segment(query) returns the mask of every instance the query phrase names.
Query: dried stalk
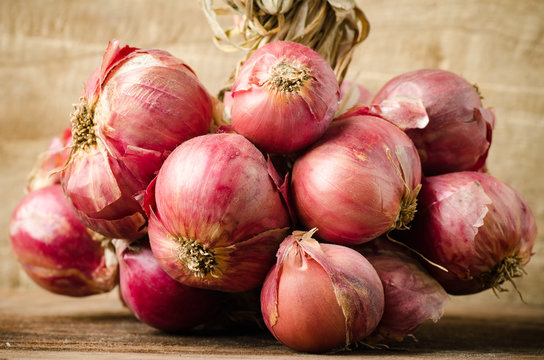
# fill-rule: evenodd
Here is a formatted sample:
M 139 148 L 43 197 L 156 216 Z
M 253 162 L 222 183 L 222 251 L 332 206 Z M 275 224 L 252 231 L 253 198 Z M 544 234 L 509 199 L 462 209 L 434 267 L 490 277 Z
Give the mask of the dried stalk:
M 369 23 L 362 10 L 357 7 L 354 0 L 222 0 L 223 7 L 216 7 L 213 0 L 200 0 L 202 8 L 214 34 L 214 42 L 222 50 L 227 52 L 238 51 L 245 51 L 245 56 L 239 63 L 229 79 L 229 85 L 232 83 L 240 67 L 255 50 L 270 42 L 279 40 L 292 41 L 300 43 L 312 48 L 324 57 L 332 67 L 340 85 L 345 75 L 355 47 L 367 38 L 370 28 Z M 228 16 L 229 27 L 225 29 L 220 23 L 219 16 Z

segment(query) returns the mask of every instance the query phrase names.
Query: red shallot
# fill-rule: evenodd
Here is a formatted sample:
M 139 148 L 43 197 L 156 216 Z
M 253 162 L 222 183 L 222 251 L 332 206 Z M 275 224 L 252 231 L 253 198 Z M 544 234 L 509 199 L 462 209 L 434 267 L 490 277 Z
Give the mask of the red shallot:
M 9 232 L 12 249 L 21 266 L 33 281 L 43 288 L 54 293 L 72 296 L 83 296 L 107 292 L 113 289 L 117 283 L 117 262 L 109 240 L 98 234 L 87 229 L 72 209 L 59 184 L 55 184 L 29 192 L 20 202 L 12 214 L 9 226 Z
M 289 153 L 297 151 L 311 144 L 323 134 L 334 117 L 339 101 L 339 88 L 333 70 L 323 57 L 310 48 L 298 43 L 286 41 L 276 41 L 267 44 L 254 52 L 241 68 L 233 84 L 232 93 L 231 117 L 233 129 L 250 140 L 262 151 L 274 153 Z
M 290 228 L 289 214 L 281 196 L 268 171 L 268 165 L 262 153 L 250 142 L 239 134 L 220 133 L 204 135 L 184 142 L 170 155 L 161 168 L 155 182 L 149 187 L 147 199 L 150 205 L 149 235 L 151 247 L 161 266 L 172 277 L 189 286 L 232 292 L 239 292 L 259 287 L 273 263 L 276 250 Z
M 306 152 L 296 160 L 293 168 L 291 188 L 293 201 L 299 218 L 306 227 L 318 227 L 322 239 L 343 245 L 354 245 L 368 241 L 390 230 L 406 228 L 412 219 L 416 209 L 416 201 L 421 179 L 421 167 L 416 148 L 406 134 L 396 126 L 381 118 L 350 111 L 340 118 L 334 121 L 323 137 Z
M 362 340 L 373 332 L 382 317 L 384 305 L 384 297 L 383 288 L 377 273 L 370 263 L 357 251 L 340 245 L 319 243 L 311 237 L 316 229 L 307 232 L 296 231 L 282 242 L 277 254 L 277 262 L 271 269 L 264 282 L 261 293 L 261 309 L 266 326 L 280 342 L 296 350 L 310 352 L 322 352 L 346 347 Z
M 458 295 L 475 293 L 491 288 L 495 290 L 503 290 L 503 282 L 508 281 L 515 285 L 513 278 L 523 275 L 523 268 L 531 258 L 537 230 L 534 217 L 528 205 L 514 189 L 488 174 L 480 172 L 456 172 L 425 178 L 419 200 L 418 214 L 411 230 L 398 236 L 406 237 L 407 244 L 433 262 L 445 268 L 447 272 L 435 266 L 429 266 L 429 269 L 448 293 Z
M 141 205 L 144 191 L 168 155 L 177 145 L 190 138 L 207 133 L 211 124 L 212 100 L 191 69 L 182 61 L 162 50 L 144 50 L 126 46 L 120 49 L 118 41 L 112 41 L 106 50 L 101 67 L 89 79 L 85 87 L 85 92 L 72 118 L 73 147 L 68 164 L 62 175 L 63 188 L 80 217 L 92 229 L 110 237 L 135 239 L 145 234 L 146 217 Z
M 444 289 L 427 271 L 411 251 L 404 247 L 395 244 L 388 239 L 381 237 L 357 247 L 356 249 L 363 254 L 376 270 L 384 288 L 384 296 L 385 300 L 384 313 L 377 328 L 369 338 L 370 342 L 381 343 L 391 341 L 402 341 L 404 337 L 411 334 L 425 321 L 430 319 L 436 322 L 441 318 L 448 297 Z
M 478 90 L 464 79 L 458 75 L 448 71 L 437 69 L 422 69 L 397 76 L 385 84 L 376 94 L 373 100 L 373 104 L 379 104 L 386 100 L 392 100 L 407 97 L 421 99 L 427 111 L 430 123 L 422 129 L 409 129 L 405 131 L 415 144 L 420 155 L 424 174 L 428 176 L 451 172 L 467 170 L 479 170 L 484 167 L 490 145 L 495 118 L 492 110 L 484 108 Z
M 137 318 L 144 323 L 159 330 L 170 332 L 177 332 L 187 330 L 205 322 L 218 313 L 224 295 L 220 293 L 186 286 L 173 279 L 161 269 L 149 246 L 147 237 L 129 244 L 126 240 L 114 240 L 117 255 L 119 262 L 120 290 L 125 303 Z

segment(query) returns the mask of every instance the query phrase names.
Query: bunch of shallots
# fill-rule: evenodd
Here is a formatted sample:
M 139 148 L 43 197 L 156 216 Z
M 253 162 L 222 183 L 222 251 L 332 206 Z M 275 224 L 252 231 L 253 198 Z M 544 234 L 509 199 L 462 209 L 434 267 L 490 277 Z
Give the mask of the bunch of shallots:
M 139 320 L 162 331 L 177 332 L 208 324 L 218 317 L 229 318 L 232 301 L 245 298 L 249 309 L 260 309 L 263 322 L 278 341 L 301 352 L 325 352 L 361 344 L 382 344 L 402 340 L 427 320 L 439 321 L 449 294 L 470 294 L 488 289 L 503 290 L 505 282 L 521 275 L 530 257 L 536 234 L 535 220 L 528 206 L 516 191 L 487 173 L 486 163 L 494 122 L 494 112 L 483 107 L 478 90 L 456 74 L 439 69 L 426 69 L 401 75 L 388 82 L 374 96 L 362 86 L 344 82 L 340 88 L 331 66 L 314 50 L 295 42 L 275 41 L 255 50 L 240 69 L 223 103 L 211 96 L 192 70 L 183 61 L 164 51 L 133 48 L 111 41 L 100 65 L 88 80 L 64 137 L 54 140 L 47 154 L 40 158 L 23 199 L 14 212 L 9 228 L 13 251 L 28 275 L 43 288 L 65 295 L 81 296 L 110 291 L 118 284 L 124 302 Z M 225 118 L 211 120 L 223 107 Z

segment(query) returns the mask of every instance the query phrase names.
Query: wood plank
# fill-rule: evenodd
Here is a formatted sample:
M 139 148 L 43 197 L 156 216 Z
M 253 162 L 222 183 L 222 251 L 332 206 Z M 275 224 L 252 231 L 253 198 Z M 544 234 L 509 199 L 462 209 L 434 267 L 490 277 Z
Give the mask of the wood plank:
M 165 334 L 137 321 L 119 301 L 116 292 L 84 298 L 71 298 L 38 291 L 0 290 L 0 358 L 54 358 L 58 359 L 79 358 L 106 358 L 115 359 L 132 357 L 152 359 L 165 355 L 187 358 L 257 358 L 268 359 L 296 358 L 309 355 L 296 352 L 280 344 L 266 331 L 252 327 L 233 329 L 200 329 L 177 335 Z M 429 359 L 460 357 L 475 359 L 492 357 L 497 358 L 535 359 L 544 354 L 544 307 L 494 305 L 490 306 L 468 306 L 450 303 L 443 318 L 437 323 L 425 323 L 415 334 L 417 342 L 409 338 L 386 349 L 370 349 L 363 346 L 351 351 L 328 355 L 341 358 L 354 358 L 363 356 L 370 359 L 398 358 Z

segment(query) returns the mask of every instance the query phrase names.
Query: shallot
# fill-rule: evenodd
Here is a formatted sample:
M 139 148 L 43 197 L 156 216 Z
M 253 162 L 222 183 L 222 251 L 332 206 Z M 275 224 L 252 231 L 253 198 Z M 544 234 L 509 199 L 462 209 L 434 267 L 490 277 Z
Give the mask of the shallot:
M 387 82 L 376 94 L 373 100 L 373 104 L 379 104 L 387 100 L 393 100 L 401 98 L 412 98 L 421 99 L 426 109 L 429 119 L 429 124 L 421 129 L 409 129 L 405 131 L 415 144 L 420 155 L 424 174 L 428 176 L 451 172 L 469 170 L 479 170 L 484 167 L 491 142 L 492 131 L 495 120 L 494 114 L 492 110 L 484 108 L 478 90 L 459 75 L 448 71 L 437 69 L 422 69 L 399 75 Z
M 242 135 L 224 133 L 203 135 L 184 142 L 170 155 L 161 168 L 155 181 L 150 187 L 147 195 L 150 210 L 149 233 L 151 247 L 161 266 L 172 277 L 189 286 L 232 292 L 239 292 L 259 287 L 274 261 L 274 254 L 289 229 L 290 223 L 289 213 L 269 172 L 267 163 L 262 153 Z
M 54 293 L 72 296 L 84 296 L 111 291 L 117 283 L 118 265 L 109 240 L 102 236 L 89 230 L 76 215 L 65 196 L 59 184 L 54 184 L 29 192 L 20 202 L 13 212 L 9 225 L 9 233 L 12 249 L 23 269 L 34 282 L 43 288 Z
M 475 293 L 491 288 L 495 290 L 503 290 L 503 283 L 508 280 L 514 284 L 513 279 L 523 274 L 523 268 L 530 259 L 536 236 L 536 226 L 535 219 L 527 203 L 515 190 L 487 173 L 477 172 L 456 172 L 425 178 L 419 200 L 418 214 L 411 230 L 401 235 L 409 246 L 422 254 L 429 260 L 445 268 L 447 272 L 436 266 L 429 265 L 429 269 L 448 293 L 458 295 Z
M 210 319 L 218 313 L 224 295 L 217 292 L 185 286 L 172 278 L 161 269 L 149 246 L 148 239 L 144 238 L 136 242 L 130 243 L 124 240 L 114 240 L 117 255 L 119 262 L 120 290 L 125 303 L 139 320 L 154 328 L 169 332 L 177 332 L 190 329 Z
M 350 248 L 334 244 L 318 243 L 312 236 L 316 229 L 307 232 L 295 231 L 282 242 L 277 254 L 277 262 L 271 269 L 264 282 L 261 293 L 261 309 L 266 326 L 280 342 L 296 350 L 310 352 L 322 352 L 346 347 L 362 340 L 373 332 L 381 319 L 384 307 L 384 294 L 381 282 L 375 269 L 361 254 Z
M 377 116 L 361 115 L 356 111 L 351 111 L 334 121 L 323 137 L 296 160 L 293 168 L 291 187 L 293 201 L 299 218 L 305 227 L 319 227 L 321 239 L 344 245 L 354 245 L 368 241 L 390 230 L 406 228 L 414 216 L 421 179 L 421 166 L 417 151 L 412 142 L 400 128 Z
M 262 151 L 274 153 L 293 153 L 311 144 L 323 134 L 334 117 L 339 101 L 339 88 L 333 70 L 323 57 L 310 48 L 298 43 L 286 41 L 274 41 L 263 46 L 252 54 L 239 71 L 232 88 L 231 120 L 233 129 L 250 140 Z
M 120 49 L 118 41 L 111 41 L 106 49 L 101 66 L 87 81 L 84 94 L 72 117 L 73 146 L 69 161 L 62 175 L 63 188 L 80 217 L 92 229 L 110 237 L 136 239 L 145 234 L 147 219 L 141 205 L 144 192 L 163 162 L 173 149 L 187 139 L 207 133 L 211 124 L 212 108 L 211 98 L 192 70 L 181 60 L 162 50 L 144 50 L 126 46 Z
M 407 335 L 411 335 L 423 322 L 430 319 L 436 322 L 442 317 L 448 296 L 440 284 L 429 274 L 425 268 L 410 250 L 394 243 L 383 237 L 381 237 L 357 247 L 357 251 L 361 252 L 377 271 L 383 285 L 385 302 L 384 313 L 377 328 L 369 338 L 370 342 L 381 343 L 391 341 L 402 341 Z

